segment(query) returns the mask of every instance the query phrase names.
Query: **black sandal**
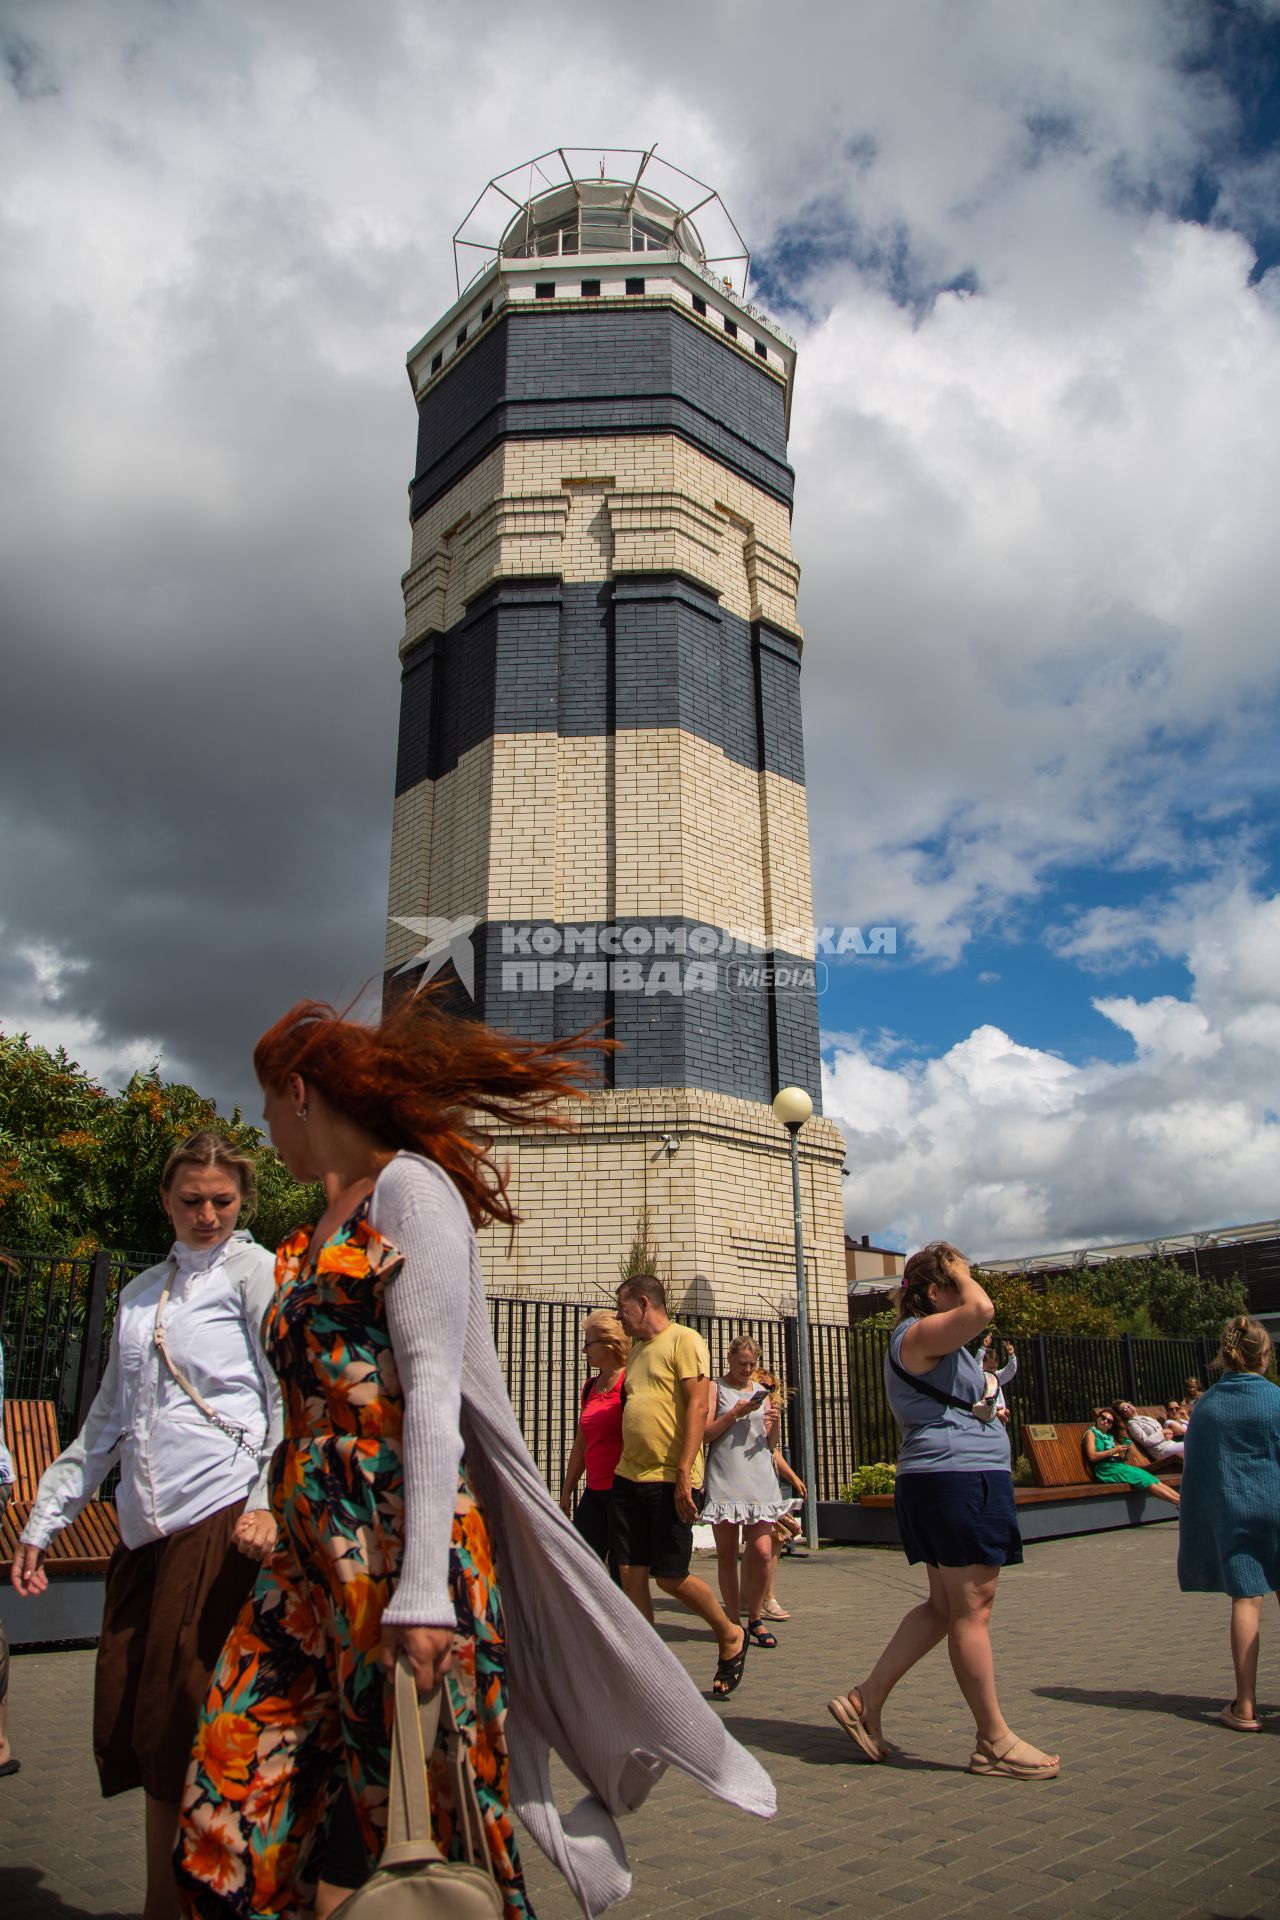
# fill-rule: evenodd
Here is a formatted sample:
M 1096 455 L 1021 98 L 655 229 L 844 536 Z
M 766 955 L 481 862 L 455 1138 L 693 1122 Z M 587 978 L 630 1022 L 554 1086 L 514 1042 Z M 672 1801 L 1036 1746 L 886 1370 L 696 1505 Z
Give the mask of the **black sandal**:
M 748 1621 L 746 1629 L 749 1638 L 758 1646 L 762 1648 L 775 1648 L 778 1644 L 776 1635 L 770 1630 L 764 1626 L 762 1618 Z
M 737 1655 L 727 1658 L 723 1657 L 719 1659 L 713 1680 L 712 1697 L 716 1699 L 725 1699 L 736 1689 L 742 1679 L 750 1640 L 749 1632 L 744 1627 L 742 1645 Z

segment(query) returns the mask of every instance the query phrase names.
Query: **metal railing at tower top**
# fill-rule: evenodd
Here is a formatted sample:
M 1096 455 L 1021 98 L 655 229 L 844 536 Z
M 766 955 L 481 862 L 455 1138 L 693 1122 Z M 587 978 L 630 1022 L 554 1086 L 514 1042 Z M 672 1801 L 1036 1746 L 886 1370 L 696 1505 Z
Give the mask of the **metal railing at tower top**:
M 672 250 L 703 266 L 717 269 L 725 286 L 745 302 L 750 271 L 750 250 L 715 188 L 657 156 L 656 145 L 650 149 L 555 147 L 490 179 L 452 235 L 458 295 L 497 260 L 544 257 L 550 254 Z M 464 277 L 463 262 L 477 252 L 482 258 Z M 564 234 L 571 233 L 576 246 L 565 245 Z

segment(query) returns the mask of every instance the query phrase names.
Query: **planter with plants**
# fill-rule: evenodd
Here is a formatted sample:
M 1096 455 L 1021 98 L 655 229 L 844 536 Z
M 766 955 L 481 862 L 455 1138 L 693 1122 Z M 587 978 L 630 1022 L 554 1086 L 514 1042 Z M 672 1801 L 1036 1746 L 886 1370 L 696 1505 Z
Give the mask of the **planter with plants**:
M 892 1463 L 877 1462 L 855 1468 L 849 1481 L 841 1487 L 839 1497 L 842 1502 L 853 1503 L 861 1501 L 870 1496 L 892 1496 L 895 1490 L 896 1468 Z

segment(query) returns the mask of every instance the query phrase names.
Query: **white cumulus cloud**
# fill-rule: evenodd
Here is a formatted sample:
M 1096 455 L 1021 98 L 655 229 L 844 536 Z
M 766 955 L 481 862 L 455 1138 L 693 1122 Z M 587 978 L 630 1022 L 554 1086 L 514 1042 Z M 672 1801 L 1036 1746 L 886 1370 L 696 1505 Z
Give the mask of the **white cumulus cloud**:
M 1102 997 L 1093 1005 L 1134 1041 L 1130 1060 L 1079 1064 L 1019 1043 L 996 1024 L 983 1025 L 938 1057 L 891 1066 L 846 1035 L 835 1044 L 824 1072 L 824 1105 L 848 1141 L 847 1217 L 851 1228 L 904 1235 L 910 1245 L 945 1236 L 977 1255 L 996 1257 L 1170 1234 L 1275 1217 L 1280 1189 L 1280 973 L 1273 962 L 1280 947 L 1280 897 L 1253 895 L 1236 885 L 1215 902 L 1174 900 L 1149 916 L 1153 938 L 1185 959 L 1191 979 L 1188 996 Z M 1269 950 L 1269 975 L 1258 964 Z

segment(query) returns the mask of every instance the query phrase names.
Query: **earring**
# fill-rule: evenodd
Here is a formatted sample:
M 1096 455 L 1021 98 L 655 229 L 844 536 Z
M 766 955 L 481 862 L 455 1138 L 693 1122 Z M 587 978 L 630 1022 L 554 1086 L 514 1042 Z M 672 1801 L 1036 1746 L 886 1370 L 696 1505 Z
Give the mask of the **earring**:
M 305 1101 L 301 1107 L 295 1110 L 295 1117 L 301 1121 L 305 1122 L 308 1117 L 308 1106 Z

